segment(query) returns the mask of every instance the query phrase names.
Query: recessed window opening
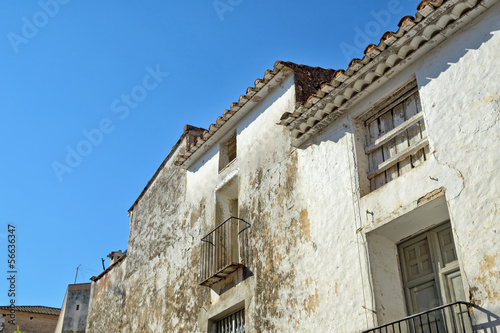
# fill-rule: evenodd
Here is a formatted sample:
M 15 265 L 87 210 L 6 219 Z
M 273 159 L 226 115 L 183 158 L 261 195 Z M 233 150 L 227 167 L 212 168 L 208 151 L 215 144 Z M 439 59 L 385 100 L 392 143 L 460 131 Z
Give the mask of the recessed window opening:
M 238 258 L 238 233 L 241 229 L 240 222 L 236 219 L 232 218 L 239 218 L 238 195 L 238 177 L 235 177 L 216 192 L 216 227 L 224 223 L 224 226 L 218 228 L 216 240 L 216 244 L 219 245 L 218 251 L 220 255 L 218 257 L 219 264 L 221 267 L 232 262 L 240 262 L 240 258 Z
M 215 223 L 214 227 L 202 240 L 202 259 L 200 268 L 201 276 L 201 285 L 210 286 L 219 281 L 227 278 L 234 272 L 244 266 L 248 252 L 248 235 L 247 231 L 249 223 L 239 218 L 238 201 L 238 177 L 234 176 L 218 189 L 215 193 L 216 200 L 215 205 Z
M 239 217 L 238 200 L 238 177 L 234 177 L 221 188 L 216 192 L 216 216 L 215 227 L 219 225 L 231 217 Z
M 383 225 L 367 234 L 370 257 L 370 264 L 374 285 L 374 292 L 375 304 L 379 324 L 384 324 L 402 319 L 413 314 L 428 312 L 429 316 L 419 325 L 424 326 L 440 327 L 440 331 L 446 332 L 445 328 L 454 318 L 458 320 L 464 308 L 452 307 L 447 310 L 434 311 L 436 307 L 460 301 L 466 301 L 462 280 L 459 259 L 455 242 L 455 238 L 446 204 L 445 195 L 433 200 Z
M 220 144 L 219 153 L 219 171 L 223 170 L 223 169 L 235 159 L 237 155 L 237 139 L 236 132 L 233 132 L 227 139 Z
M 80 305 L 76 305 L 76 310 L 78 311 L 80 307 Z
M 378 104 L 370 115 L 363 122 L 366 133 L 366 140 L 365 153 L 368 158 L 368 170 L 367 174 L 370 184 L 370 192 L 399 177 L 426 161 L 429 155 L 429 148 L 427 136 L 418 89 L 415 80 L 395 93 L 389 99 Z

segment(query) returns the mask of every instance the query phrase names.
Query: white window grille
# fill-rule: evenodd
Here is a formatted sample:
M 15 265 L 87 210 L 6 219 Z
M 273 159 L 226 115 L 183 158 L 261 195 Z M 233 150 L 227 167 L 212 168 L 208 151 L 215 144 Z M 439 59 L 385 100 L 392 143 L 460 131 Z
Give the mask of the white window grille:
M 245 315 L 244 308 L 238 311 L 224 318 L 223 318 L 216 322 L 216 333 L 245 333 Z
M 401 176 L 415 167 L 423 163 L 429 157 L 429 146 L 418 90 L 414 82 L 398 93 L 390 101 L 376 107 L 378 111 L 364 122 L 367 133 L 367 144 L 364 152 L 368 155 L 369 165 L 368 177 L 370 181 L 370 192 L 394 179 Z

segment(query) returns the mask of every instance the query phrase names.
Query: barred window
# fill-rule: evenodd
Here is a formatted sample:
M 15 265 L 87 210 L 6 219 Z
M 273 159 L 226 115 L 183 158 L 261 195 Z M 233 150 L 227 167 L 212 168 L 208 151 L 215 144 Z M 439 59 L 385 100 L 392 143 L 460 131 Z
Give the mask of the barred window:
M 368 177 L 370 181 L 370 191 L 377 189 L 392 180 L 401 176 L 415 167 L 421 164 L 428 158 L 429 148 L 426 130 L 418 90 L 415 82 L 414 82 L 396 94 L 395 98 L 376 107 L 376 113 L 370 116 L 364 123 L 366 130 L 367 145 L 364 152 L 368 155 L 369 168 Z
M 238 311 L 224 318 L 223 318 L 216 322 L 216 333 L 245 333 L 245 315 L 244 308 Z

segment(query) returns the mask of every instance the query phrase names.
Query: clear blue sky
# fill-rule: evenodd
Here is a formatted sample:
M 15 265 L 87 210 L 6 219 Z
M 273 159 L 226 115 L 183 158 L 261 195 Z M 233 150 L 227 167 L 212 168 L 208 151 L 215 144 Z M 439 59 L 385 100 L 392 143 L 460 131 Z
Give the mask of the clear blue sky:
M 350 58 L 363 56 L 362 50 L 370 42 L 377 42 L 384 31 L 397 29 L 398 19 L 407 14 L 414 15 L 418 0 L 367 1 L 297 0 L 282 1 L 216 0 L 191 1 L 181 0 L 111 0 L 107 1 L 87 0 L 2 0 L 0 4 L 0 52 L 2 63 L 0 78 L 0 134 L 1 138 L 0 197 L 2 212 L 0 227 L 0 270 L 7 277 L 7 225 L 16 225 L 17 304 L 61 307 L 67 284 L 74 283 L 76 266 L 83 265 L 76 282 L 83 283 L 102 271 L 101 259 L 114 250 L 127 248 L 129 228 L 128 210 L 182 133 L 184 124 L 207 127 L 278 60 L 337 69 L 347 67 Z M 0 305 L 8 305 L 8 281 L 2 277 L 0 284 Z

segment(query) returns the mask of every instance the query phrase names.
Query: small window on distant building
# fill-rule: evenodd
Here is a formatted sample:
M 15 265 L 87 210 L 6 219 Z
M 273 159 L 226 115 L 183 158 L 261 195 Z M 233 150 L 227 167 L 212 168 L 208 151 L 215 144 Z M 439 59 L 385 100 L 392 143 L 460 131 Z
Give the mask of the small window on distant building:
M 219 171 L 223 170 L 226 166 L 236 158 L 237 154 L 237 147 L 236 132 L 233 133 L 233 134 L 220 144 L 219 155 Z
M 78 311 L 80 306 L 81 305 L 76 305 L 76 310 Z

